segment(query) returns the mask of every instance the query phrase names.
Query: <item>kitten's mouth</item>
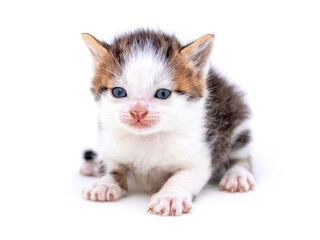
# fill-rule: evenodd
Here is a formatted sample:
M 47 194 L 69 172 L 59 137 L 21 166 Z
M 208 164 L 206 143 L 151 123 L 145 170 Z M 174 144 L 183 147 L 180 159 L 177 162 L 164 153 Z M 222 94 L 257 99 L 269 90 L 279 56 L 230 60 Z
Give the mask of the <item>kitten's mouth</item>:
M 140 121 L 142 120 L 138 120 L 134 122 L 132 122 L 129 124 L 131 127 L 138 128 L 147 128 L 152 126 L 153 125 Z
M 120 121 L 131 128 L 138 129 L 144 129 L 151 128 L 158 124 L 160 120 L 161 119 L 157 116 L 152 116 L 144 118 L 139 117 L 131 118 L 133 117 L 128 117 L 125 115 L 120 116 Z

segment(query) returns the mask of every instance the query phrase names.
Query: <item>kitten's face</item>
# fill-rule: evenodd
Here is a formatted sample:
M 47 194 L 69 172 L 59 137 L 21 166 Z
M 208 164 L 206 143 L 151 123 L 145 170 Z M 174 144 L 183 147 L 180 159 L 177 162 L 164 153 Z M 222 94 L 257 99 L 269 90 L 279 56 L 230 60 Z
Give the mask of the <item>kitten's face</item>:
M 207 59 L 212 47 L 212 36 L 207 36 L 199 43 L 195 42 L 182 49 L 178 41 L 174 38 L 159 34 L 151 33 L 145 35 L 139 34 L 126 35 L 116 40 L 112 46 L 99 42 L 90 35 L 85 35 L 84 37 L 95 57 L 96 63 L 96 74 L 93 80 L 92 92 L 96 95 L 100 108 L 100 119 L 115 127 L 120 127 L 135 134 L 151 134 L 157 132 L 168 132 L 173 130 L 183 123 L 186 114 L 192 114 L 190 106 L 195 106 L 200 99 L 205 96 L 206 90 L 205 78 L 207 73 Z M 201 59 L 203 54 L 206 59 Z M 195 56 L 192 62 L 192 54 Z
M 105 113 L 114 115 L 114 120 L 122 127 L 132 132 L 144 134 L 164 130 L 170 125 L 170 119 L 172 119 L 172 111 L 176 106 L 172 92 L 173 90 L 173 75 L 166 63 L 165 60 L 156 56 L 151 52 L 143 51 L 139 51 L 130 55 L 123 64 L 121 74 L 112 81 L 112 86 L 110 90 L 103 93 L 103 96 L 100 101 L 104 101 L 104 106 Z

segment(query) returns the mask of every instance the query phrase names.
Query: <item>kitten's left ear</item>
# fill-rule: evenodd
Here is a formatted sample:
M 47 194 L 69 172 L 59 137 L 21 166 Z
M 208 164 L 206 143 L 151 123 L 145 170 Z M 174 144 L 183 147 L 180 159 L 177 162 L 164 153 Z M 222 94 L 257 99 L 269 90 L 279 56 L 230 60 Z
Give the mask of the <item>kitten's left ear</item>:
M 184 47 L 180 50 L 180 54 L 182 54 L 192 65 L 194 67 L 206 74 L 206 73 L 208 69 L 209 61 L 213 47 L 214 43 L 214 35 L 210 34 L 206 34 L 190 44 Z
M 94 59 L 96 64 L 104 57 L 102 56 L 108 55 L 109 53 L 106 47 L 107 46 L 106 44 L 101 42 L 95 38 L 91 35 L 87 33 L 83 33 L 81 34 L 83 39 L 87 45 Z

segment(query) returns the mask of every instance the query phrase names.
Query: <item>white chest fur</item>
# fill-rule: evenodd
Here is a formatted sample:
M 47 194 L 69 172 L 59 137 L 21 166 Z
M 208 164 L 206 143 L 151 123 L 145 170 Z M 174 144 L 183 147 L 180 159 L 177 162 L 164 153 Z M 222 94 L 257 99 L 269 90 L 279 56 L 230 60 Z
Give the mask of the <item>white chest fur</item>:
M 185 110 L 185 115 L 183 121 L 179 120 L 179 114 L 177 114 L 177 126 L 174 131 L 164 132 L 159 132 L 147 135 L 139 135 L 131 133 L 123 129 L 112 121 L 108 121 L 108 118 L 104 118 L 105 114 L 100 114 L 100 127 L 99 157 L 104 161 L 106 165 L 111 167 L 118 164 L 124 165 L 130 169 L 133 173 L 143 184 L 147 191 L 158 187 L 153 183 L 162 182 L 174 172 L 185 169 L 210 169 L 211 162 L 210 153 L 208 145 L 205 141 L 204 114 L 204 109 L 199 105 L 193 109 Z

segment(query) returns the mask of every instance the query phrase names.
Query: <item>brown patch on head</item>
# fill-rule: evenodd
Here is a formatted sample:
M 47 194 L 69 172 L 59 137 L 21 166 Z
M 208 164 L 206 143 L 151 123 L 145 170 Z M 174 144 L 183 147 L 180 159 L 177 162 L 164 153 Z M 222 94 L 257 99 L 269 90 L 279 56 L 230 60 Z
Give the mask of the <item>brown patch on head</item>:
M 111 171 L 110 174 L 119 185 L 122 189 L 128 191 L 127 176 L 127 169 L 123 166 L 118 169 Z
M 182 47 L 176 57 L 173 59 L 175 87 L 175 91 L 179 93 L 183 93 L 187 94 L 190 98 L 201 98 L 207 93 L 206 84 L 207 71 L 209 58 L 213 47 L 213 35 L 208 34 L 201 37 L 192 43 L 186 46 Z
M 189 97 L 194 98 L 199 98 L 203 97 L 206 93 L 206 81 L 205 76 L 199 76 L 198 71 L 194 69 L 188 64 L 179 59 L 175 65 L 174 74 L 174 90 L 180 94 L 185 94 Z
M 91 90 L 93 94 L 97 97 L 99 95 L 104 91 L 113 87 L 113 82 L 115 78 L 121 74 L 121 69 L 114 56 L 110 55 L 101 59 L 97 68 L 96 67 L 96 72 L 94 77 L 92 81 L 92 85 Z
M 104 42 L 99 41 L 90 34 L 85 33 L 81 35 L 88 46 L 92 55 L 94 59 L 95 67 L 95 75 L 92 81 L 92 85 L 91 90 L 96 97 L 97 98 L 102 91 L 112 88 L 112 82 L 116 76 L 121 75 L 121 68 L 118 61 L 115 56 L 111 50 L 111 46 Z

